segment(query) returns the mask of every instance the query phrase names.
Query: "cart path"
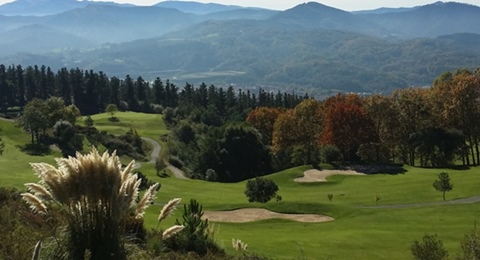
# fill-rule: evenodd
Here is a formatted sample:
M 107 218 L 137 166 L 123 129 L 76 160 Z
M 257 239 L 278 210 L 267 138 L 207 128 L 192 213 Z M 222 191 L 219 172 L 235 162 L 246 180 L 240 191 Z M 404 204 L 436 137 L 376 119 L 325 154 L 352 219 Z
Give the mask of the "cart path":
M 374 208 L 383 209 L 389 209 L 387 208 L 396 209 L 406 208 L 423 207 L 429 206 L 446 205 L 452 205 L 471 204 L 480 202 L 480 196 L 474 196 L 472 197 L 464 198 L 452 200 L 443 201 L 435 202 L 415 203 L 413 204 L 396 204 L 388 205 L 370 206 L 366 206 L 356 207 L 359 208 L 363 208 L 376 209 Z
M 142 137 L 142 141 L 143 140 L 149 143 L 153 146 L 153 148 L 150 154 L 150 161 L 147 163 L 155 164 L 156 160 L 159 156 L 161 151 L 161 147 L 159 143 L 155 140 L 147 137 Z M 180 179 L 188 179 L 183 171 L 177 168 L 172 165 L 168 164 L 167 167 L 173 174 L 175 178 Z M 139 168 L 141 167 L 141 163 L 136 163 L 134 168 Z

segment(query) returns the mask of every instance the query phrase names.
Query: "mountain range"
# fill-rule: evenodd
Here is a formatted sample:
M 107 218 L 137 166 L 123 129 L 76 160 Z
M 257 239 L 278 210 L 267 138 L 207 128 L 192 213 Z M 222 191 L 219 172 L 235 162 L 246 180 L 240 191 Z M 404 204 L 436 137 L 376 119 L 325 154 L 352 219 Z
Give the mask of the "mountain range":
M 111 2 L 102 2 L 67 0 L 18 0 L 0 7 L 0 63 L 6 64 L 37 65 L 44 64 L 55 69 L 65 66 L 105 71 L 110 76 L 140 75 L 148 80 L 158 76 L 182 83 L 186 81 L 196 84 L 202 81 L 218 84 L 258 85 L 304 89 L 318 93 L 337 91 L 386 92 L 398 87 L 430 85 L 435 77 L 447 70 L 480 67 L 480 6 L 449 2 L 437 2 L 427 5 L 408 8 L 383 8 L 372 10 L 348 12 L 315 2 L 304 3 L 284 11 L 179 1 L 165 1 L 152 6 L 121 5 Z

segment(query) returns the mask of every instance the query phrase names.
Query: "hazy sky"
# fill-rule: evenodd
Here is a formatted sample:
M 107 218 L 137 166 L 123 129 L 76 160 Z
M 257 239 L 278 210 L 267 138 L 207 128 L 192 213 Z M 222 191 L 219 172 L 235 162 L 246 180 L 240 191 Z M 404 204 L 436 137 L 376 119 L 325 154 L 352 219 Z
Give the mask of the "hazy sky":
M 373 9 L 381 7 L 408 7 L 429 4 L 438 0 L 357 0 L 323 0 L 318 2 L 333 7 L 348 11 Z M 283 10 L 288 9 L 306 1 L 292 0 L 189 0 L 192 1 L 207 3 L 212 2 L 230 5 L 235 5 L 255 7 L 260 7 L 279 10 Z M 114 2 L 123 3 L 131 3 L 137 5 L 151 5 L 163 1 L 161 0 L 113 0 Z M 456 0 L 456 2 L 470 3 L 478 6 L 480 2 L 479 0 Z M 0 0 L 0 5 L 8 2 L 12 2 L 12 0 Z M 105 1 L 113 1 L 111 0 L 102 0 Z

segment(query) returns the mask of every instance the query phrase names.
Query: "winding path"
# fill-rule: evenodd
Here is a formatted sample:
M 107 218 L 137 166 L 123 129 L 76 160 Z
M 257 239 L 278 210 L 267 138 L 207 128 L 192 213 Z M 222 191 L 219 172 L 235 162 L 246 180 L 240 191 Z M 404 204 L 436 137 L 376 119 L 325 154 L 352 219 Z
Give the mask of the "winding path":
M 153 148 L 150 154 L 150 161 L 147 163 L 155 164 L 156 160 L 159 156 L 161 151 L 161 147 L 159 143 L 155 140 L 147 137 L 141 137 L 143 141 L 149 142 L 153 147 Z M 173 174 L 177 179 L 188 179 L 185 175 L 185 173 L 181 170 L 172 165 L 168 164 L 167 167 Z M 135 168 L 137 169 L 141 167 L 141 163 L 135 163 Z
M 153 148 L 150 154 L 150 161 L 147 163 L 154 164 L 156 160 L 159 156 L 161 151 L 161 147 L 159 143 L 155 140 L 151 138 L 145 137 L 141 137 L 142 139 L 143 140 L 149 143 L 153 146 Z M 177 179 L 188 179 L 183 171 L 172 165 L 168 164 L 167 167 L 173 174 Z M 12 119 L 8 119 L 0 116 L 0 120 L 10 122 L 14 122 L 14 120 Z M 137 162 L 136 162 L 133 169 L 137 169 L 141 167 L 141 163 Z

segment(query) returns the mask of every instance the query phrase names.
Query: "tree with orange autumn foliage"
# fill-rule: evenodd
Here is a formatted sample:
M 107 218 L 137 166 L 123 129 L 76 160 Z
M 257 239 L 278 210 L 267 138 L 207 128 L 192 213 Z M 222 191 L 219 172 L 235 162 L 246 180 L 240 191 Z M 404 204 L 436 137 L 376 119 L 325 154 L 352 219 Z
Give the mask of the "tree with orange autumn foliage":
M 292 110 L 287 111 L 279 116 L 274 126 L 272 146 L 274 153 L 283 152 L 287 152 L 294 164 L 303 164 L 314 163 L 319 159 L 318 152 L 320 145 L 320 138 L 323 128 L 323 106 L 321 102 L 313 99 L 306 99 L 299 104 Z
M 359 99 L 348 97 L 342 97 L 339 95 L 333 98 L 334 100 L 326 101 L 329 105 L 326 110 L 325 123 L 325 127 L 321 139 L 323 144 L 328 144 L 335 145 L 341 152 L 345 160 L 350 161 L 359 160 L 356 154 L 358 149 L 362 144 L 378 142 L 378 137 L 375 130 L 375 125 L 374 123 L 365 110 L 357 101 Z
M 444 127 L 451 128 L 455 128 L 461 131 L 465 137 L 463 157 L 464 164 L 470 164 L 470 159 L 473 164 L 480 164 L 480 97 L 480 74 L 478 72 L 472 72 L 464 69 L 459 70 L 454 73 L 444 73 L 436 80 L 432 90 L 432 100 L 437 101 L 434 105 L 435 112 L 441 115 L 441 122 Z
M 265 145 L 271 145 L 272 141 L 272 135 L 275 122 L 279 116 L 282 112 L 279 108 L 262 107 L 258 107 L 249 113 L 246 119 L 247 123 L 248 123 L 258 130 L 262 137 L 262 141 L 263 141 Z

